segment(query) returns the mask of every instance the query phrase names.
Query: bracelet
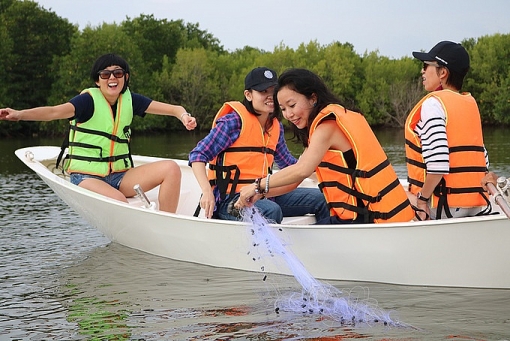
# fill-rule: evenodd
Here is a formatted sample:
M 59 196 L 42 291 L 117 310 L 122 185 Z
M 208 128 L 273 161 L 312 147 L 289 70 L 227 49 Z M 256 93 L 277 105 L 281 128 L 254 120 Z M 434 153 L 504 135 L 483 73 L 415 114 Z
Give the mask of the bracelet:
M 418 192 L 417 195 L 417 199 L 425 202 L 428 202 L 430 198 L 427 198 L 423 196 L 421 192 Z
M 258 194 L 263 194 L 265 193 L 261 193 L 260 185 L 261 179 L 262 178 L 257 178 L 254 183 L 255 187 L 255 193 Z
M 181 122 L 182 120 L 182 119 L 185 115 L 192 116 L 190 113 L 187 112 L 183 113 L 180 117 Z
M 266 182 L 265 187 L 264 194 L 268 193 L 269 189 L 269 181 L 271 174 L 268 174 L 266 178 Z

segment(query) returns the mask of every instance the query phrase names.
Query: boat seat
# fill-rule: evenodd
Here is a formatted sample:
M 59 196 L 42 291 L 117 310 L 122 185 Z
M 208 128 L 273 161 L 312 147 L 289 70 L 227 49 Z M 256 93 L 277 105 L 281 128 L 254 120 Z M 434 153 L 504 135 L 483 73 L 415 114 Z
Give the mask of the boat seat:
M 313 224 L 317 221 L 316 220 L 314 215 L 303 215 L 305 216 L 300 216 L 284 217 L 282 223 L 282 224 L 299 225 L 308 225 Z

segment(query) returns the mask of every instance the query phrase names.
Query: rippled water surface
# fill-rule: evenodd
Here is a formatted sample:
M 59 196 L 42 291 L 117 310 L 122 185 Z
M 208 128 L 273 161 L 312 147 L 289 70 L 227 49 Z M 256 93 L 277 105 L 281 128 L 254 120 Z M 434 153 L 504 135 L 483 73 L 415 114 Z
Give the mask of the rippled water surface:
M 506 340 L 510 339 L 510 290 L 415 287 L 366 283 L 328 282 L 343 291 L 358 291 L 378 301 L 378 306 L 414 328 L 392 328 L 377 324 L 350 326 L 342 326 L 339 322 L 308 315 L 275 312 L 274 301 L 280 294 L 300 290 L 298 283 L 291 277 L 271 275 L 264 281 L 261 274 L 215 268 L 165 259 L 113 244 L 69 209 L 49 188 L 14 157 L 11 151 L 22 146 L 9 143 L 10 151 L 0 156 L 0 189 L 0 340 L 288 340 Z M 510 260 L 501 260 L 502 271 L 510 271 Z M 505 163 L 500 171 L 509 169 Z

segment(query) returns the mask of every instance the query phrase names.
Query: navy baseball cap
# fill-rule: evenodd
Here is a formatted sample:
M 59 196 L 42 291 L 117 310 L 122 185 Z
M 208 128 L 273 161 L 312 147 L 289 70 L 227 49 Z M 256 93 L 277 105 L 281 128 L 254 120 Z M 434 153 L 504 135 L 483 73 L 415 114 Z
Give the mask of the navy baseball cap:
M 428 53 L 422 52 L 414 52 L 412 53 L 414 57 L 422 61 L 436 61 L 440 65 L 445 67 L 452 71 L 453 71 L 462 75 L 466 75 L 469 70 L 470 64 L 469 54 L 461 44 L 448 41 L 441 41 L 432 48 Z
M 245 79 L 245 90 L 252 89 L 258 91 L 263 91 L 270 87 L 277 85 L 277 75 L 275 71 L 265 67 L 257 67 L 248 73 Z

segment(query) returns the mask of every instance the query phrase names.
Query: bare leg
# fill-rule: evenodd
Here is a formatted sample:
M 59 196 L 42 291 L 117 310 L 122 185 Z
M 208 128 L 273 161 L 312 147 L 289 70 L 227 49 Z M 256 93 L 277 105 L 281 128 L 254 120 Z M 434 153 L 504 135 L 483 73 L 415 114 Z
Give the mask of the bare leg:
M 126 196 L 121 192 L 102 180 L 91 178 L 87 178 L 78 184 L 80 187 L 84 188 L 105 196 L 124 202 L 127 202 Z
M 175 213 L 176 212 L 179 200 L 181 181 L 181 172 L 179 166 L 173 161 L 169 160 L 165 160 L 139 166 L 128 170 L 121 183 L 120 190 L 126 197 L 131 197 L 135 195 L 133 188 L 134 184 L 139 184 L 144 191 L 148 191 L 160 185 L 159 194 L 159 210 Z

